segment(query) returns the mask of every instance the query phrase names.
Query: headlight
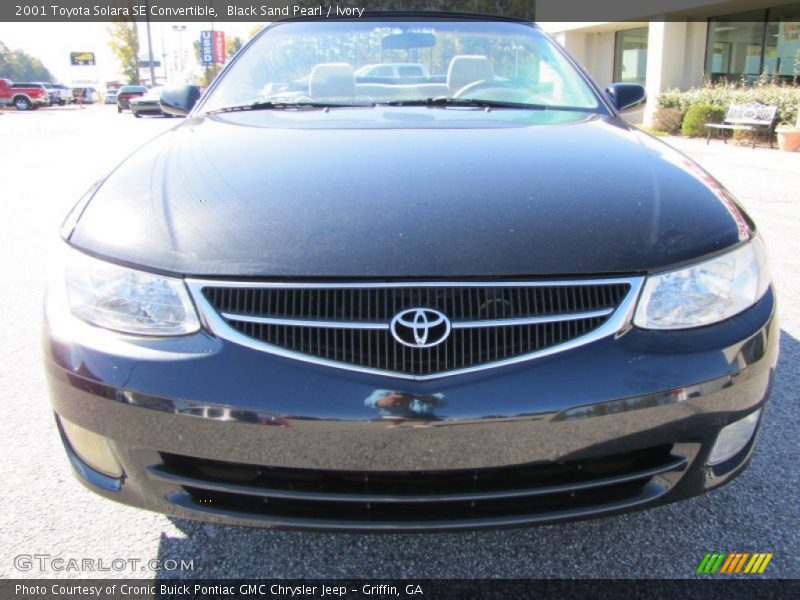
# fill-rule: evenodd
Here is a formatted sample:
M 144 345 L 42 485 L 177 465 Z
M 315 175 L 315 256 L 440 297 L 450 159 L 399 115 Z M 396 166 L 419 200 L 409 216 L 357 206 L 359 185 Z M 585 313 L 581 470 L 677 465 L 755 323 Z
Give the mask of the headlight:
M 765 293 L 771 281 L 764 247 L 760 237 L 756 236 L 752 241 L 732 251 L 700 263 L 677 270 L 648 277 L 634 317 L 634 325 L 647 329 L 681 329 L 705 326 L 730 318 L 755 304 Z
M 98 326 L 130 334 L 167 336 L 188 334 L 199 330 L 200 326 L 193 304 L 183 281 L 123 267 L 93 258 L 70 249 L 66 264 L 66 279 L 68 299 L 72 312 L 83 320 Z

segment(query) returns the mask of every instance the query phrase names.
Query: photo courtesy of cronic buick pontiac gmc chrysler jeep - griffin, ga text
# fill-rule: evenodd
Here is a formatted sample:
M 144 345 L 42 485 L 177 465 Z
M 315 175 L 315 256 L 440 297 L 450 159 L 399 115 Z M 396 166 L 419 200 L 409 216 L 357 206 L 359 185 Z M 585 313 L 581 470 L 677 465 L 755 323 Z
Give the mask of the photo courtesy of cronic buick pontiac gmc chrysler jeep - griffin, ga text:
M 413 531 L 522 525 L 590 517 L 646 508 L 707 492 L 742 473 L 754 452 L 779 350 L 776 301 L 762 239 L 753 221 L 725 188 L 685 156 L 626 123 L 620 112 L 645 101 L 643 86 L 622 82 L 602 91 L 567 53 L 532 24 L 503 18 L 397 13 L 355 20 L 289 20 L 270 24 L 234 58 L 201 98 L 196 87 L 162 89 L 161 109 L 187 118 L 134 153 L 79 200 L 62 225 L 57 268 L 46 293 L 44 339 L 46 371 L 58 428 L 75 473 L 86 486 L 109 499 L 168 514 L 227 523 L 291 528 Z

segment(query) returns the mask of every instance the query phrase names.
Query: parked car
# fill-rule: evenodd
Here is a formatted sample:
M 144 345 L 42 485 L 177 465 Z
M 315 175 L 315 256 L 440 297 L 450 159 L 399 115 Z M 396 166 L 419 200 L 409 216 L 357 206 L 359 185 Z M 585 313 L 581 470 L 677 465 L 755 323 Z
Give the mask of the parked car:
M 34 110 L 42 106 L 46 106 L 50 104 L 50 97 L 46 88 L 41 83 L 25 82 L 13 82 L 11 85 L 11 102 L 19 111 Z
M 646 99 L 643 86 L 622 82 L 601 90 L 567 52 L 533 24 L 498 18 L 398 13 L 354 21 L 285 20 L 271 23 L 233 59 L 199 100 L 196 88 L 164 90 L 161 109 L 190 118 L 133 153 L 79 201 L 62 226 L 61 274 L 48 289 L 43 336 L 49 389 L 64 447 L 77 476 L 86 486 L 110 499 L 178 516 L 228 523 L 311 529 L 426 531 L 553 522 L 647 508 L 711 491 L 742 473 L 753 455 L 776 364 L 780 331 L 764 243 L 753 220 L 726 189 L 687 157 L 629 124 L 621 114 Z M 419 57 L 442 83 L 358 84 L 356 69 L 392 56 L 398 48 Z M 361 48 L 357 60 L 340 49 Z
M 11 95 L 12 83 L 10 79 L 0 78 L 0 108 L 7 106 L 11 101 Z
M 129 100 L 130 109 L 134 117 L 139 118 L 143 115 L 164 115 L 161 109 L 161 93 L 163 87 L 150 88 L 147 93 L 142 96 L 134 97 Z
M 52 83 L 51 97 L 54 102 L 61 106 L 68 104 L 72 99 L 72 91 L 67 85 L 59 83 Z
M 110 88 L 105 91 L 104 104 L 117 104 L 117 95 L 119 91 L 117 88 Z
M 147 88 L 144 86 L 132 86 L 124 86 L 119 89 L 117 96 L 117 112 L 120 113 L 126 109 L 130 110 L 130 99 L 137 97 L 141 97 L 147 93 Z
M 72 102 L 80 104 L 93 104 L 97 102 L 98 98 L 98 94 L 96 88 L 92 87 L 72 87 Z
M 162 87 L 151 89 L 143 96 L 130 99 L 130 108 L 133 115 L 138 118 L 144 115 L 172 117 L 177 116 L 164 111 L 162 107 L 163 97 L 164 93 L 168 93 L 176 88 Z M 195 85 L 189 85 L 180 87 L 182 93 L 196 96 L 199 98 L 202 94 L 202 88 Z
M 62 106 L 71 101 L 72 93 L 69 87 L 63 84 L 47 82 L 36 82 L 40 84 L 47 90 L 49 98 L 49 104 L 52 105 L 56 104 Z
M 46 89 L 48 94 L 48 101 L 47 105 L 50 106 L 57 102 L 57 92 L 53 89 L 53 85 L 49 82 L 35 82 L 40 85 Z

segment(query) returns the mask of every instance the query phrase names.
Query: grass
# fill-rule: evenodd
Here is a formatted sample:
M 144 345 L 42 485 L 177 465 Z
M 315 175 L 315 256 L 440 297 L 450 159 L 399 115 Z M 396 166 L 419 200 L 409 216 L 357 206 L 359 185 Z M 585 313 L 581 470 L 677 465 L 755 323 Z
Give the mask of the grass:
M 665 132 L 655 130 L 649 127 L 642 124 L 637 124 L 634 126 L 642 131 L 656 137 L 667 137 L 668 134 Z

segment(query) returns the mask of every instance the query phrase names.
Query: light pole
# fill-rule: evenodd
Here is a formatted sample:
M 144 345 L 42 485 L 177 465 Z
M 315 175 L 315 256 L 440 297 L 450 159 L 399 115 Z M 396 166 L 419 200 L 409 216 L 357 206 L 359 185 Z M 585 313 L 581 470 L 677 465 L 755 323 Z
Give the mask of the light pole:
M 153 54 L 150 21 L 150 16 L 149 1 L 145 0 L 145 4 L 147 12 L 146 23 L 148 50 L 150 81 L 151 88 L 156 85 L 155 78 L 154 57 Z
M 187 29 L 186 25 L 173 25 L 172 30 L 178 33 L 179 57 L 179 67 L 181 83 L 185 81 L 184 72 L 184 61 L 182 45 L 182 35 Z
M 161 39 L 162 45 L 162 67 L 164 78 L 164 83 L 166 86 L 168 82 L 167 67 L 167 54 L 165 48 L 165 44 L 163 36 Z

